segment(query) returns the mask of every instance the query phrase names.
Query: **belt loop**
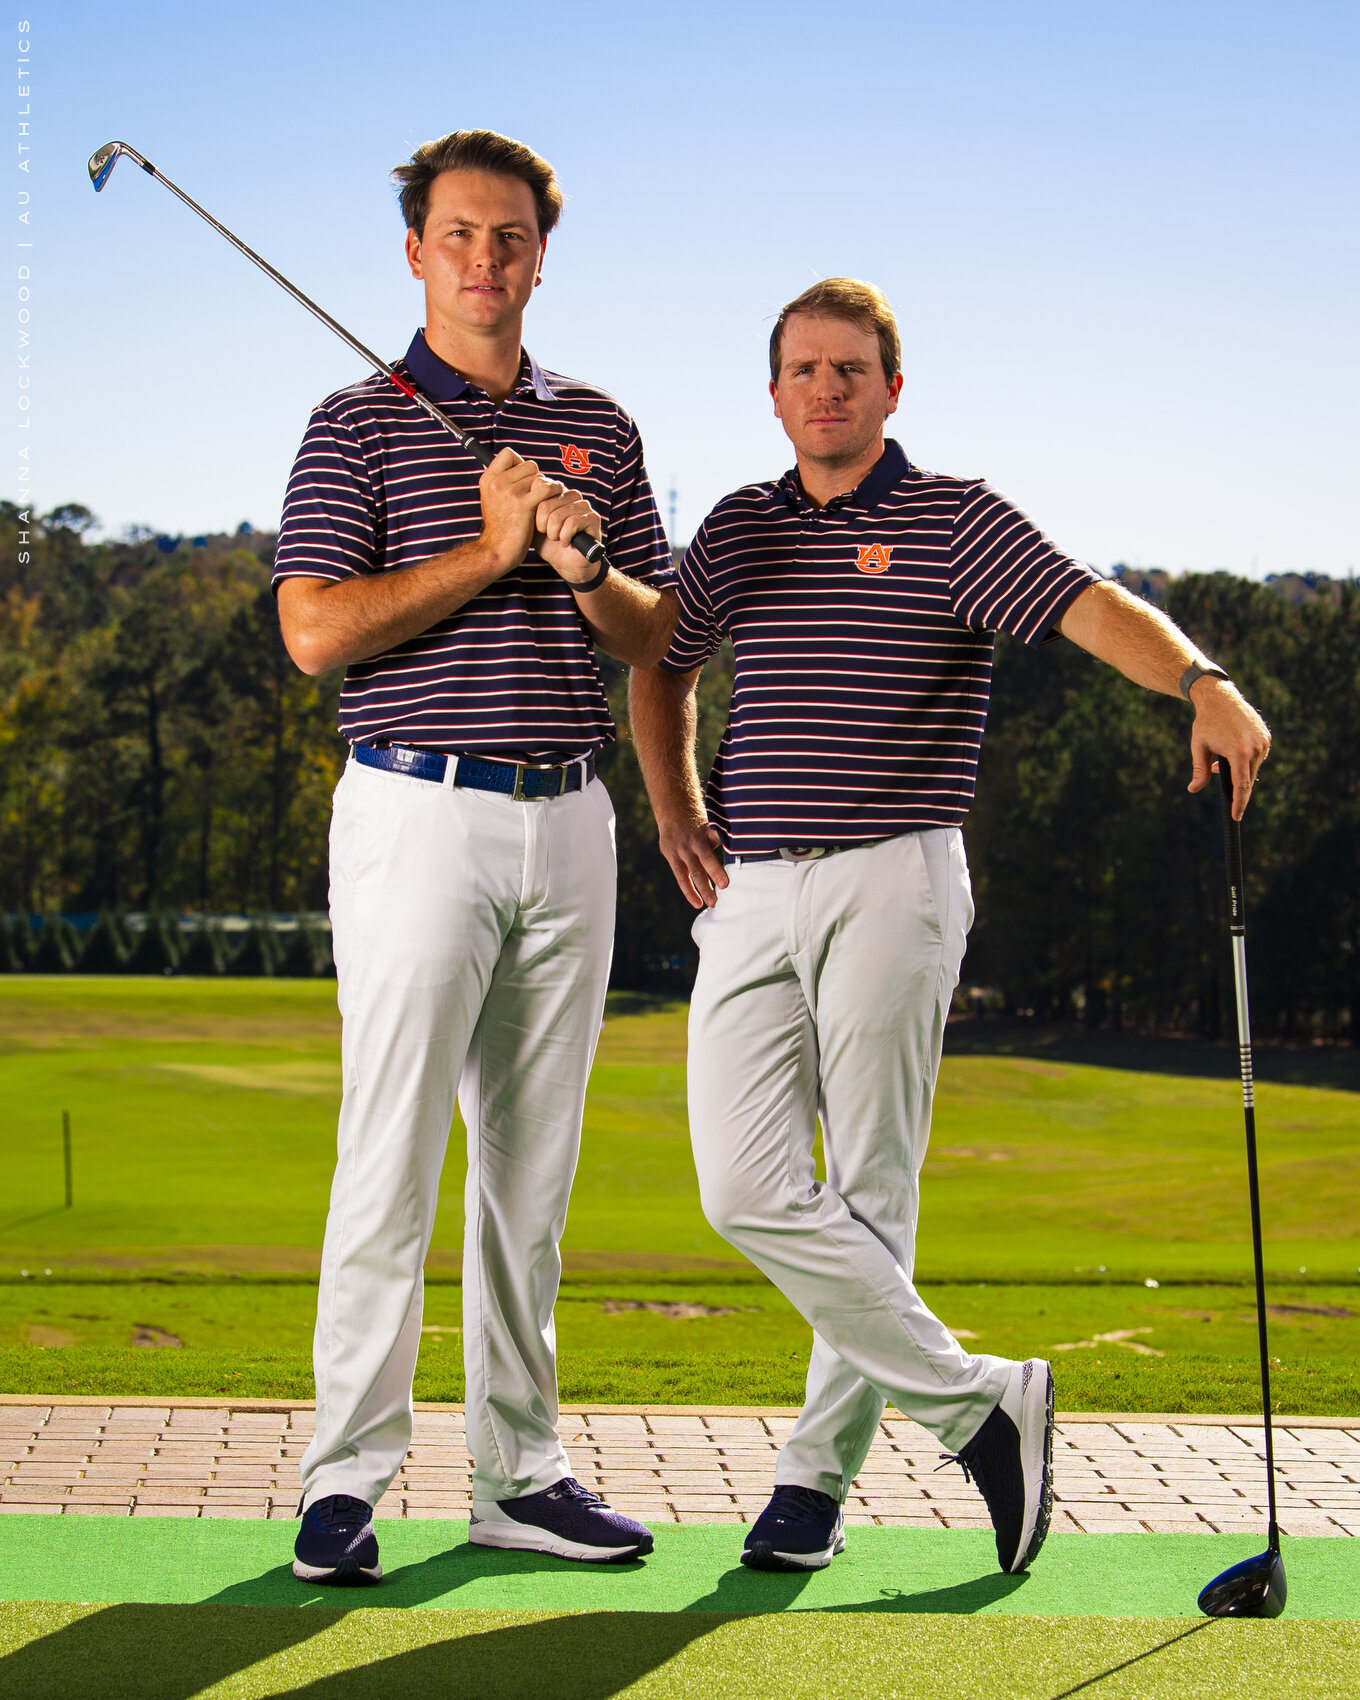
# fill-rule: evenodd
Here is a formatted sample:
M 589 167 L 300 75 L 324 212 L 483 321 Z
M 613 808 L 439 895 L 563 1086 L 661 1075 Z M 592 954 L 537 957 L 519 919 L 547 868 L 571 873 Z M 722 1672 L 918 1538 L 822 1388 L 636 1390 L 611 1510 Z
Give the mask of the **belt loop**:
M 451 753 L 446 756 L 446 766 L 442 782 L 443 788 L 452 789 L 456 787 L 459 758 L 456 754 Z
M 581 770 L 580 789 L 583 795 L 586 791 L 589 783 L 588 766 L 590 757 L 588 753 L 579 758 L 579 765 Z

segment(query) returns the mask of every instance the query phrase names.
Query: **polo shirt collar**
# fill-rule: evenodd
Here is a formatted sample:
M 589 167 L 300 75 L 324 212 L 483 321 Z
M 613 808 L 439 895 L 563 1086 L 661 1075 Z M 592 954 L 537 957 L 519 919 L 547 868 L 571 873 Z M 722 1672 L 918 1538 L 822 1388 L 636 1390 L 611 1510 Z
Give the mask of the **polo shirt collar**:
M 422 331 L 418 328 L 406 353 L 405 362 L 419 387 L 435 402 L 455 401 L 474 387 L 465 377 L 447 364 L 430 349 Z M 531 390 L 540 401 L 551 402 L 557 399 L 542 369 L 527 351 L 523 351 L 520 372 L 512 393 L 521 393 Z
M 853 490 L 833 498 L 824 506 L 828 510 L 851 506 L 869 511 L 876 507 L 910 469 L 910 464 L 899 443 L 893 439 L 886 439 L 883 454 L 861 481 Z M 780 483 L 787 501 L 794 506 L 807 502 L 796 467 L 785 474 Z

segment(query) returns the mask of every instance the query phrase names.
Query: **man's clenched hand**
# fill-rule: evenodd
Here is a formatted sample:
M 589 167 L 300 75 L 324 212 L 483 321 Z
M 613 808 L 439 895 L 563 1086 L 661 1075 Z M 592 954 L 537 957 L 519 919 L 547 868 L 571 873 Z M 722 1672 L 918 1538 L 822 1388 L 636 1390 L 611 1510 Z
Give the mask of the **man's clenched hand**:
M 1203 675 L 1190 687 L 1190 697 L 1196 712 L 1191 731 L 1193 774 L 1188 789 L 1196 793 L 1206 786 L 1219 758 L 1228 760 L 1233 778 L 1233 818 L 1240 821 L 1246 808 L 1261 764 L 1268 758 L 1272 737 L 1263 719 L 1230 682 Z

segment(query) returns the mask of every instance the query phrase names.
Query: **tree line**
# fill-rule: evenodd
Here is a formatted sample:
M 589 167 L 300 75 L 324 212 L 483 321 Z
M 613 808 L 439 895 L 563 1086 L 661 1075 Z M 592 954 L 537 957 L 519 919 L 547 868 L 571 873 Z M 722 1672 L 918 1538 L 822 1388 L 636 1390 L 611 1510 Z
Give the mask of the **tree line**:
M 280 932 L 267 916 L 325 911 L 328 804 L 347 752 L 334 727 L 339 675 L 308 679 L 286 657 L 268 584 L 274 538 L 267 534 L 91 540 L 92 515 L 72 504 L 38 518 L 0 502 L 0 909 L 25 920 L 23 949 L 7 943 L 0 966 L 28 967 L 36 944 L 48 966 L 155 963 L 195 972 L 326 972 L 330 956 L 314 926 Z M 1143 691 L 1062 641 L 1034 650 L 1001 638 L 976 803 L 965 828 L 978 912 L 960 994 L 964 1003 L 1049 1019 L 1219 1036 L 1230 1016 L 1216 794 L 1187 796 L 1189 708 Z M 1301 577 L 1261 585 L 1225 574 L 1120 574 L 1125 584 L 1160 604 L 1227 670 L 1269 721 L 1276 739 L 1245 826 L 1254 1011 L 1263 1035 L 1360 1039 L 1360 585 Z M 617 812 L 621 888 L 613 983 L 621 987 L 685 991 L 695 966 L 688 912 L 661 857 L 627 730 L 625 670 L 601 661 L 621 737 L 600 762 Z M 731 655 L 719 654 L 700 678 L 700 756 L 712 760 L 731 693 Z M 61 929 L 61 914 L 102 915 L 98 950 Z M 185 933 L 181 916 L 254 915 L 255 923 L 229 934 L 212 924 Z M 130 911 L 151 918 L 131 933 L 118 918 Z

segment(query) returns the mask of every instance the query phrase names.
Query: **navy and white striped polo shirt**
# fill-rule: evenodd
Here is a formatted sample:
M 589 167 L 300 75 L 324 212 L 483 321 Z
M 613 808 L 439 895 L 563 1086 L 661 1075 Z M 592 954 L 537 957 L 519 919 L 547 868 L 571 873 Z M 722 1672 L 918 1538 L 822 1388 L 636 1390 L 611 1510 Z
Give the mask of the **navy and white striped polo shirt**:
M 565 582 L 532 551 L 523 563 L 426 632 L 377 657 L 350 665 L 341 690 L 339 726 L 345 738 L 531 758 L 579 755 L 612 739 L 614 730 L 588 630 Z M 312 416 L 289 481 L 272 583 L 300 575 L 335 581 L 416 565 L 481 533 L 477 461 L 388 380 L 376 376 L 328 396 Z M 543 370 L 526 354 L 513 392 L 498 406 L 435 355 L 419 330 L 398 370 L 495 451 L 508 446 L 585 496 L 604 521 L 604 544 L 613 567 L 652 586 L 672 583 L 675 576 L 634 423 L 611 397 L 596 388 Z
M 806 499 L 796 473 L 735 491 L 713 508 L 685 555 L 679 575 L 680 619 L 663 668 L 681 674 L 701 666 L 730 634 L 735 650 L 735 679 L 729 719 L 707 787 L 709 813 L 729 852 L 751 854 L 790 845 L 840 844 L 961 822 L 971 802 L 989 692 L 994 631 L 1003 630 L 1036 645 L 1054 635 L 1063 611 L 1098 574 L 1061 554 L 1024 516 L 981 481 L 940 476 L 913 467 L 891 439 L 879 461 L 856 489 L 818 508 Z

